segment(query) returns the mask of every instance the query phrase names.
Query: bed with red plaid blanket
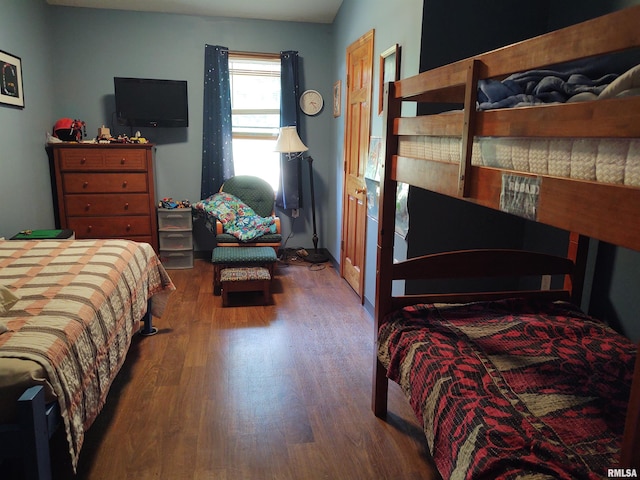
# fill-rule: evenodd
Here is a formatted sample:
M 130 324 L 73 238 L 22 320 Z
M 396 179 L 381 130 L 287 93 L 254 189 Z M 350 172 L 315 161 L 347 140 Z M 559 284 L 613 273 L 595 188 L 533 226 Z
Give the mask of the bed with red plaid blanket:
M 69 442 L 72 461 L 75 468 L 86 430 L 91 426 L 103 406 L 112 382 L 123 363 L 133 335 L 151 300 L 153 316 L 161 316 L 169 293 L 175 288 L 150 245 L 123 240 L 81 240 L 77 241 L 0 241 L 0 283 L 19 296 L 16 304 L 0 316 L 0 376 L 8 370 L 7 365 L 18 360 L 41 367 L 58 402 Z M 0 394 L 6 400 L 7 394 L 3 389 Z
M 391 315 L 379 328 L 378 357 L 387 370 L 387 376 L 401 386 L 423 426 L 433 458 L 443 478 L 450 479 L 577 479 L 607 478 L 607 469 L 617 465 L 636 352 L 634 344 L 602 323 L 586 316 L 570 304 L 511 299 L 501 301 L 449 306 L 419 305 L 405 308 Z

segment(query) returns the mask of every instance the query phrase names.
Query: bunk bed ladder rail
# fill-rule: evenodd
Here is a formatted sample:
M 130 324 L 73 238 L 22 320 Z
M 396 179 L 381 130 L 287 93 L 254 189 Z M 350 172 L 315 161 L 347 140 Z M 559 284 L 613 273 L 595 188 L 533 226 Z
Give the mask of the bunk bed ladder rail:
M 394 82 L 384 84 L 383 109 L 383 136 L 382 149 L 380 154 L 384 161 L 380 175 L 380 197 L 384 203 L 379 206 L 376 279 L 374 343 L 376 342 L 379 322 L 391 309 L 392 285 L 391 272 L 387 271 L 393 263 L 393 251 L 395 228 L 395 193 L 397 189 L 397 181 L 393 173 L 393 160 L 391 152 L 397 152 L 398 141 L 397 130 L 394 119 L 400 116 L 402 103 L 400 99 L 396 98 L 396 91 Z M 374 354 L 372 405 L 372 410 L 377 417 L 386 417 L 387 411 L 387 397 L 388 379 L 386 375 L 386 370 Z M 386 196 L 384 192 L 394 192 Z
M 469 197 L 469 183 L 466 181 L 471 169 L 472 156 L 476 114 L 477 88 L 480 69 L 482 62 L 476 59 L 471 59 L 467 67 L 467 77 L 464 102 L 464 114 L 462 138 L 460 168 L 458 179 L 458 196 L 463 197 Z

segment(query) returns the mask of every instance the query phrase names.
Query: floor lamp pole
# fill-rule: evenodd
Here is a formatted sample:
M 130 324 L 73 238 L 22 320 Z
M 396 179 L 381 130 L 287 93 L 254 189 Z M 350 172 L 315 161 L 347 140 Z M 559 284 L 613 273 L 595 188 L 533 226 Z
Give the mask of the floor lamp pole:
M 310 188 L 311 194 L 312 210 L 313 232 L 313 237 L 312 237 L 314 248 L 314 252 L 303 257 L 305 261 L 312 263 L 322 263 L 328 261 L 328 256 L 318 251 L 318 239 L 316 225 L 315 195 L 314 188 L 313 169 L 312 165 L 314 160 L 311 156 L 307 156 L 307 160 L 309 164 Z

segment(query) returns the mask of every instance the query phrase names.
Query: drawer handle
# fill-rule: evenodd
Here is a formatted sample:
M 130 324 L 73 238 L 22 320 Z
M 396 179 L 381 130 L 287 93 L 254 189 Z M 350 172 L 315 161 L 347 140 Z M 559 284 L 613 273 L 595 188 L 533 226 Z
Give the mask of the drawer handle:
M 129 224 L 127 224 L 126 229 L 128 231 L 132 230 L 131 229 L 131 225 Z
M 124 206 L 124 210 L 128 210 L 129 208 L 129 203 L 125 203 Z
M 86 159 L 87 158 L 83 157 L 80 162 L 81 164 L 85 164 L 86 163 Z
M 124 158 L 122 158 L 120 162 L 122 166 L 123 165 L 126 163 L 126 159 Z
M 123 188 L 126 188 L 127 187 L 127 183 L 128 183 L 125 179 L 122 184 Z
M 83 184 L 83 188 L 87 188 L 89 184 L 88 180 L 87 182 L 86 180 Z
M 91 232 L 93 227 L 91 226 L 93 225 L 88 225 L 87 230 L 87 232 Z
M 89 211 L 91 207 L 91 204 L 89 203 L 87 203 L 85 209 L 85 211 Z

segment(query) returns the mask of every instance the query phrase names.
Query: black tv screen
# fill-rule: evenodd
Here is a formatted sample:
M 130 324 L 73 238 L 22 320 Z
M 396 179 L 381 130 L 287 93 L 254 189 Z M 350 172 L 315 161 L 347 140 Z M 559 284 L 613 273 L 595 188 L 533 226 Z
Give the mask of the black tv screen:
M 121 125 L 141 127 L 188 127 L 188 119 L 187 82 L 178 80 L 165 80 L 136 78 L 114 77 L 116 112 L 117 122 Z

